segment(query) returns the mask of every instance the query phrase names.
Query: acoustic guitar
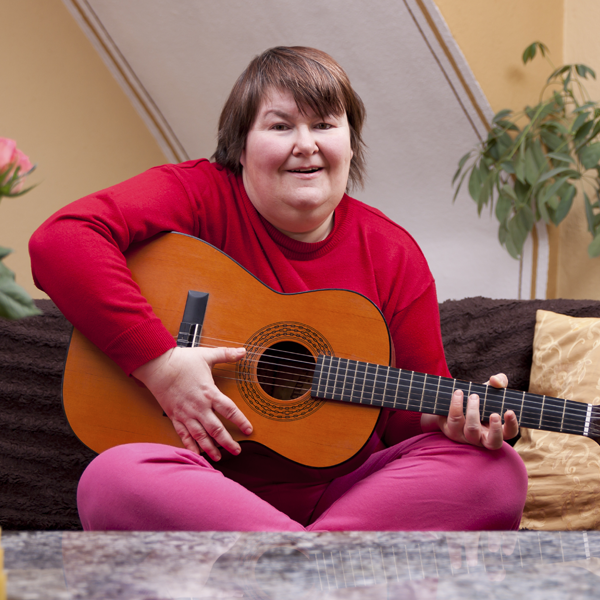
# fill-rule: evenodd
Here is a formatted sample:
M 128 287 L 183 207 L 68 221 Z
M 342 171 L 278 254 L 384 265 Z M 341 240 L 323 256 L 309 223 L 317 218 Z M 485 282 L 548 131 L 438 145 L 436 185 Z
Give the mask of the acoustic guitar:
M 216 385 L 237 404 L 253 425 L 254 431 L 249 437 L 228 421 L 223 420 L 235 441 L 259 443 L 289 459 L 307 466 L 322 468 L 338 465 L 352 458 L 368 441 L 384 408 L 447 415 L 454 390 L 480 395 L 480 411 L 483 422 L 492 414 L 514 410 L 521 426 L 586 436 L 598 441 L 600 437 L 598 406 L 392 368 L 393 350 L 388 329 L 380 310 L 363 295 L 345 290 L 328 289 L 286 295 L 273 291 L 221 251 L 201 240 L 184 234 L 167 233 L 127 251 L 127 262 L 133 277 L 153 309 L 180 346 L 245 346 L 247 355 L 236 364 L 219 364 L 212 370 Z M 136 383 L 78 331 L 73 331 L 63 377 L 63 402 L 67 418 L 77 436 L 97 453 L 116 445 L 131 442 L 152 442 L 183 446 L 170 421 L 149 391 Z

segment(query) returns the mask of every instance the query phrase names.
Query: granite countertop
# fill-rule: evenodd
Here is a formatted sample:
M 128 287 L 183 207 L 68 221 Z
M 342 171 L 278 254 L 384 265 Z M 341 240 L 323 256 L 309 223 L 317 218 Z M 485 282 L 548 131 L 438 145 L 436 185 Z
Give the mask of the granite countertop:
M 355 532 L 286 534 L 278 533 L 177 532 L 3 532 L 4 567 L 8 575 L 8 600 L 70 600 L 244 598 L 260 600 L 390 599 L 403 598 L 451 599 L 524 597 L 528 599 L 579 598 L 596 598 L 596 573 L 600 573 L 600 532 L 524 532 L 499 534 L 477 533 L 457 534 L 390 532 L 381 533 Z

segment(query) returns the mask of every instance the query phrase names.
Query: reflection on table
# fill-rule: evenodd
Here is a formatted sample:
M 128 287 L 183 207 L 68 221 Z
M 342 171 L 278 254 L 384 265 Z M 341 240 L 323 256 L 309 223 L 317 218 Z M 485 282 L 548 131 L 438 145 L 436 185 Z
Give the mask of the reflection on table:
M 355 532 L 288 534 L 280 533 L 182 532 L 119 532 L 97 533 L 67 532 L 4 532 L 5 568 L 8 572 L 8 600 L 67 599 L 141 599 L 250 598 L 260 600 L 370 598 L 511 598 L 516 594 L 529 598 L 578 597 L 595 597 L 596 572 L 600 573 L 600 535 L 595 532 L 425 533 L 389 532 Z

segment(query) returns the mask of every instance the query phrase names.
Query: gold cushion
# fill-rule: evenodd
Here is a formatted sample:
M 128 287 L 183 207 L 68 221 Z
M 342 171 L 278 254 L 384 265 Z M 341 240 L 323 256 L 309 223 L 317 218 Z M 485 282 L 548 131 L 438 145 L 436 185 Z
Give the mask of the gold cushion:
M 587 437 L 521 428 L 521 437 L 515 446 L 527 468 L 529 480 L 526 504 L 521 526 L 526 529 L 551 530 L 600 529 L 600 445 Z M 600 404 L 600 319 L 571 317 L 547 311 L 537 310 L 533 357 L 529 392 L 573 400 L 585 403 Z

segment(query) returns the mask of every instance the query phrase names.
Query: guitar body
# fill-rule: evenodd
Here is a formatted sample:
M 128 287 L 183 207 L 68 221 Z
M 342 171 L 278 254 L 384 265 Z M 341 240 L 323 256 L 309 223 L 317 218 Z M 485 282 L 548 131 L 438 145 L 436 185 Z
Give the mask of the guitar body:
M 384 365 L 390 365 L 392 350 L 388 329 L 378 308 L 363 295 L 343 290 L 323 290 L 294 294 L 281 294 L 270 289 L 226 255 L 209 244 L 187 235 L 168 233 L 127 252 L 127 260 L 134 279 L 156 314 L 176 339 L 189 291 L 207 292 L 209 296 L 200 343 L 209 346 L 247 346 L 246 358 L 236 364 L 217 365 L 213 371 L 216 384 L 248 417 L 254 428 L 252 435 L 246 437 L 231 423 L 224 421 L 232 436 L 243 445 L 247 441 L 262 444 L 288 459 L 311 467 L 330 467 L 346 461 L 360 451 L 374 430 L 381 408 L 313 399 L 305 379 L 312 377 L 312 366 L 318 355 L 331 355 Z M 88 446 L 98 452 L 123 443 L 152 442 L 183 446 L 171 423 L 148 390 L 140 386 L 78 331 L 74 330 L 66 362 L 63 383 L 63 403 L 68 420 L 77 436 Z M 304 366 L 300 369 L 290 361 L 284 373 L 291 385 L 279 388 L 271 382 L 273 353 L 285 356 L 299 353 Z

